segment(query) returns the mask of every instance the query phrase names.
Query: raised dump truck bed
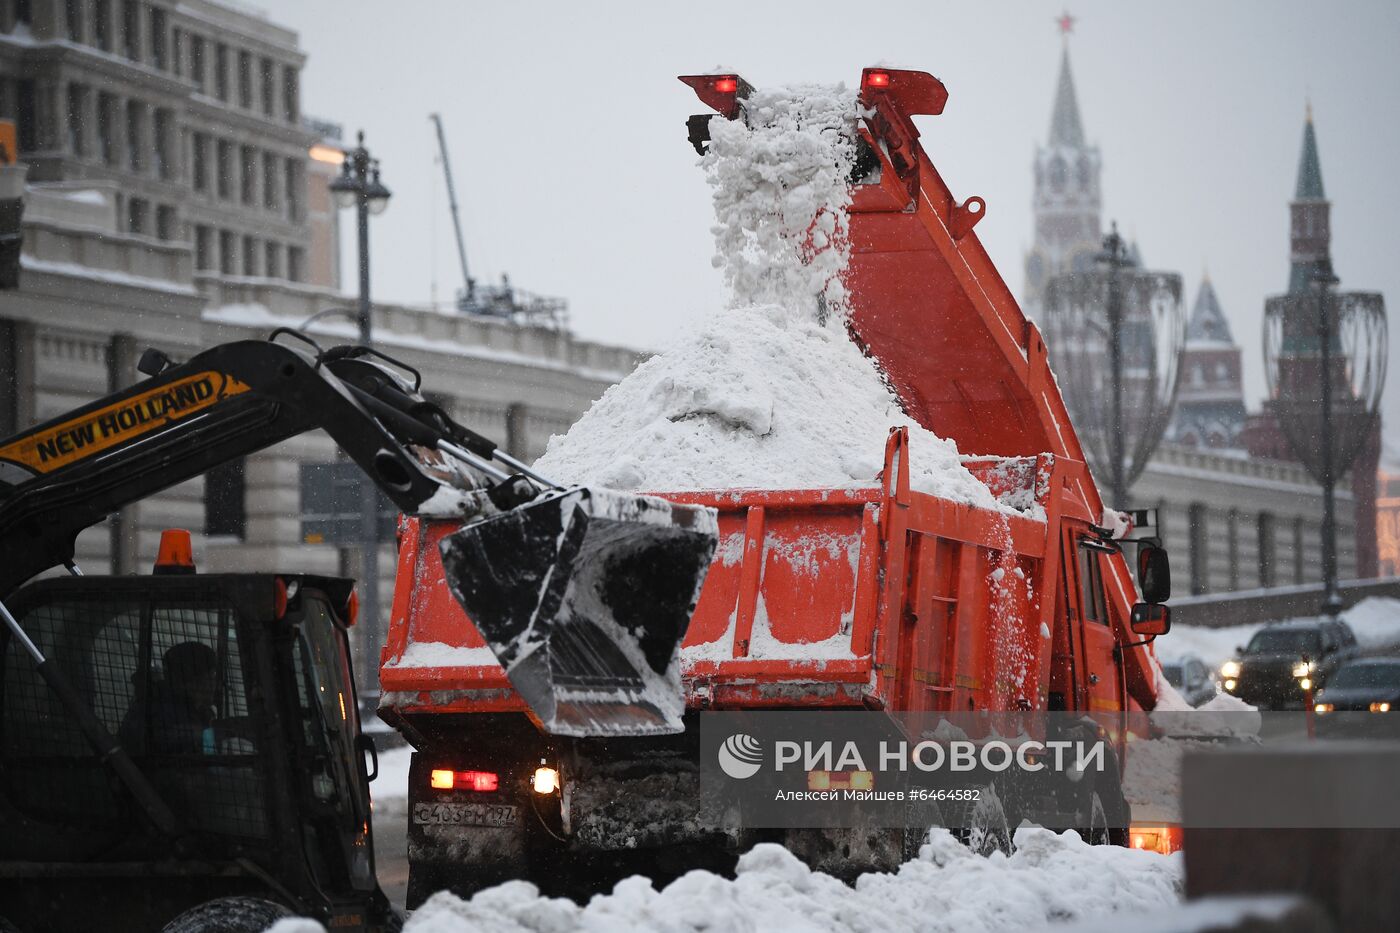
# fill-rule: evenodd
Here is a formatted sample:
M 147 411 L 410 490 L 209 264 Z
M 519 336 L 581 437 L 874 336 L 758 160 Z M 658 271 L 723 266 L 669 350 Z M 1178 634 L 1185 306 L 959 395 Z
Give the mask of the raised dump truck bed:
M 964 465 L 991 490 L 1001 507 L 976 507 L 912 489 L 906 432 L 891 432 L 879 480 L 862 488 L 661 490 L 663 499 L 717 509 L 720 540 L 679 655 L 687 710 L 682 733 L 592 742 L 542 734 L 443 581 L 437 546 L 444 530 L 429 522 L 404 522 L 395 602 L 381 670 L 383 717 L 403 730 L 418 750 L 410 776 L 410 907 L 442 886 L 468 892 L 498 880 L 523 876 L 543 885 L 594 867 L 619 852 L 646 853 L 632 868 L 664 870 L 663 853 L 697 842 L 708 852 L 744 840 L 716 835 L 698 811 L 698 716 L 706 709 L 870 709 L 895 711 L 1119 711 L 1156 706 L 1153 659 L 1131 623 L 1138 610 L 1161 627 L 1163 607 L 1140 604 L 1131 572 L 1095 484 L 1051 373 L 1041 335 L 1021 312 L 972 230 L 987 208 L 980 198 L 955 199 L 923 151 L 911 115 L 941 113 L 947 95 L 941 83 L 924 72 L 866 69 L 862 76 L 861 175 L 852 181 L 848 286 L 851 333 L 885 375 L 906 414 L 967 454 Z M 1106 828 L 1101 838 L 1125 842 L 1129 816 L 1115 767 L 1103 781 L 1076 783 L 1069 817 Z M 691 143 L 703 148 L 710 120 L 742 118 L 748 85 L 735 74 L 684 77 L 714 114 L 690 118 Z M 917 847 L 923 828 L 913 824 L 859 866 L 841 844 L 825 844 L 824 868 L 889 867 Z M 1037 816 L 1035 800 L 1007 801 L 1008 825 Z

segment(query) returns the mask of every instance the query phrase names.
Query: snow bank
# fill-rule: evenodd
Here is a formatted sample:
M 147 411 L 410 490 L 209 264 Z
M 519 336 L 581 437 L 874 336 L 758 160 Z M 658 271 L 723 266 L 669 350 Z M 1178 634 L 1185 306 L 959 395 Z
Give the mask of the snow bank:
M 1214 670 L 1236 654 L 1236 648 L 1245 645 L 1262 624 L 1251 624 L 1221 628 L 1211 628 L 1183 625 L 1174 626 L 1169 634 L 1157 640 L 1157 652 L 1164 660 L 1194 653 Z M 1400 600 L 1384 597 L 1369 597 L 1343 612 L 1340 617 L 1351 626 L 1361 647 L 1370 651 L 1400 648 Z
M 856 94 L 843 88 L 800 88 L 755 94 L 748 104 L 749 123 L 713 119 L 711 146 L 702 163 L 714 188 L 716 257 L 731 293 L 730 306 L 696 325 L 610 390 L 565 435 L 553 437 L 537 469 L 562 480 L 632 490 L 839 487 L 869 485 L 881 469 L 888 430 L 895 425 L 909 428 L 911 479 L 916 489 L 990 509 L 1003 508 L 958 460 L 957 446 L 921 428 L 903 413 L 876 366 L 850 339 L 845 324 L 842 273 L 848 260 L 847 215 Z
M 466 901 L 442 891 L 411 916 L 405 933 L 541 933 L 655 931 L 678 933 L 685 931 L 852 931 L 916 929 L 928 933 L 1040 929 L 1046 923 L 1086 920 L 1119 912 L 1166 910 L 1179 904 L 1182 886 L 1182 858 L 1121 848 L 1088 846 L 1072 833 L 1056 834 L 1045 829 L 1023 828 L 1016 832 L 1017 851 L 1011 856 L 977 857 L 943 830 L 935 830 L 919 859 L 903 865 L 897 874 L 866 874 L 851 889 L 832 877 L 812 871 L 780 845 L 760 844 L 741 858 L 734 881 L 701 870 L 691 872 L 657 892 L 645 878 L 632 877 L 582 907 L 566 900 L 541 898 L 533 885 L 518 880 L 487 890 Z

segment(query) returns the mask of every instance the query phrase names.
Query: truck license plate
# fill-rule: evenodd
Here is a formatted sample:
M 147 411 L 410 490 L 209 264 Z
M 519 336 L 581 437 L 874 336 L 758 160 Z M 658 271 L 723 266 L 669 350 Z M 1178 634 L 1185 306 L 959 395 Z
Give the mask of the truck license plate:
M 468 803 L 421 803 L 415 805 L 413 813 L 414 822 L 419 824 L 460 825 L 495 827 L 514 826 L 517 821 L 517 806 Z

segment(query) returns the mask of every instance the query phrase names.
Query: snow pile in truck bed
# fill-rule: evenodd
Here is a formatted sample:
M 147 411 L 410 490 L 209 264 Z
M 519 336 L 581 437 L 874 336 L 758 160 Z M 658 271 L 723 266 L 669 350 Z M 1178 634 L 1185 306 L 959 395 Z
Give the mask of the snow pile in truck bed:
M 915 488 L 954 500 L 994 509 L 1002 507 L 959 461 L 956 445 L 923 429 L 903 413 L 876 366 L 850 339 L 845 325 L 843 271 L 848 260 L 847 215 L 857 96 L 843 88 L 805 88 L 755 93 L 746 106 L 752 124 L 713 118 L 710 150 L 701 161 L 714 188 L 716 257 L 732 296 L 728 307 L 698 324 L 611 389 L 564 435 L 553 437 L 537 469 L 560 480 L 632 490 L 841 487 L 871 484 L 880 470 L 890 426 L 909 428 L 911 480 Z
M 1110 846 L 1090 847 L 1072 833 L 1057 834 L 1040 828 L 1022 828 L 1016 832 L 1017 851 L 1011 856 L 977 857 L 943 830 L 935 830 L 919 859 L 906 864 L 895 874 L 866 874 L 851 888 L 830 876 L 812 871 L 781 846 L 763 843 L 742 857 L 734 881 L 697 869 L 658 891 L 645 879 L 633 876 L 581 907 L 567 900 L 542 898 L 529 882 L 512 882 L 481 892 L 467 902 L 442 891 L 409 918 L 405 933 L 567 933 L 571 931 L 664 931 L 818 931 L 919 930 L 927 933 L 1037 930 L 1050 923 L 1086 920 L 1119 913 L 1169 909 L 1181 903 L 1182 858 Z

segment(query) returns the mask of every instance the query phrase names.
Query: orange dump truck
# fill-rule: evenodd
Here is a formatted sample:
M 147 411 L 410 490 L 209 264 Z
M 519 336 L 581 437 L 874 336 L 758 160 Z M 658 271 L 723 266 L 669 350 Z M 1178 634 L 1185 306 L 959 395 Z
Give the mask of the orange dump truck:
M 410 776 L 410 907 L 441 887 L 466 892 L 507 877 L 557 878 L 560 867 L 604 865 L 618 852 L 642 853 L 656 867 L 667 853 L 707 844 L 695 812 L 699 712 L 712 709 L 866 709 L 903 711 L 1152 709 L 1156 702 L 1154 666 L 1139 634 L 1161 625 L 1162 607 L 1142 602 L 1109 521 L 1048 366 L 1041 334 L 1022 314 L 972 229 L 986 210 L 981 198 L 956 201 L 922 149 L 911 115 L 941 113 L 947 94 L 941 82 L 922 72 L 868 69 L 862 74 L 861 175 L 852 179 L 850 290 L 852 334 L 884 371 L 909 416 L 974 456 L 965 463 L 1006 508 L 980 509 L 910 489 L 906 434 L 891 432 L 880 479 L 865 489 L 660 490 L 664 499 L 718 509 L 720 541 L 682 647 L 687 729 L 678 735 L 592 739 L 546 735 L 536 728 L 505 674 L 444 583 L 437 541 L 452 528 L 427 521 L 404 521 L 389 639 L 383 651 L 381 711 L 417 748 Z M 683 78 L 721 118 L 740 119 L 746 83 L 733 74 Z M 1130 817 L 1115 775 L 1097 791 L 1115 842 L 1126 843 Z M 692 143 L 704 145 L 706 117 L 690 120 Z

